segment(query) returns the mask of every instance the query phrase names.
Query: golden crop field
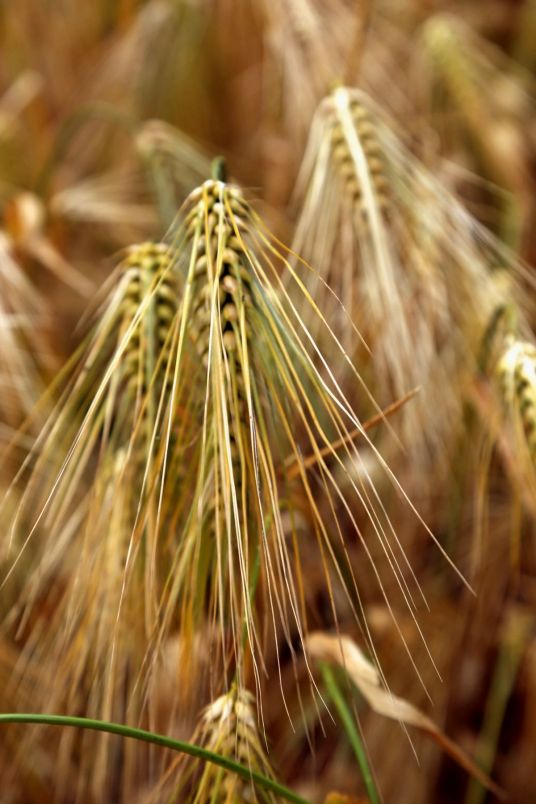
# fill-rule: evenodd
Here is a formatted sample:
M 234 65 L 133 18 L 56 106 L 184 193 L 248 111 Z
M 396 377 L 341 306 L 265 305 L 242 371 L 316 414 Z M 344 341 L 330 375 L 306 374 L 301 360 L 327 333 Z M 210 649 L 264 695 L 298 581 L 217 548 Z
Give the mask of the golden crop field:
M 1 804 L 275 804 L 479 804 L 536 802 L 536 72 L 536 1 L 520 0 L 8 0 L 0 5 L 0 796 Z

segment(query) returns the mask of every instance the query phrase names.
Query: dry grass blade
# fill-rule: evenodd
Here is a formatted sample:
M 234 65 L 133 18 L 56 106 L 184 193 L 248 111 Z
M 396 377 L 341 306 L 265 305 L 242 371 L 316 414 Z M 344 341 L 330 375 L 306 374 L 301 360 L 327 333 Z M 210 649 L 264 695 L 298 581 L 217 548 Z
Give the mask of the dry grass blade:
M 311 455 L 303 459 L 299 464 L 296 458 L 292 458 L 286 462 L 289 468 L 289 477 L 292 477 L 299 472 L 300 464 L 305 469 L 309 469 L 317 464 L 320 459 L 328 457 L 335 450 L 337 450 L 345 444 L 358 438 L 362 435 L 362 430 L 366 432 L 376 426 L 384 422 L 387 418 L 395 413 L 416 395 L 420 389 L 415 389 L 407 394 L 401 399 L 396 401 L 384 409 L 378 414 L 363 422 L 362 429 L 357 429 L 353 432 L 321 450 L 318 455 Z
M 378 670 L 365 656 L 352 639 L 342 635 L 334 636 L 324 633 L 316 632 L 309 635 L 306 646 L 312 658 L 338 664 L 342 667 L 373 710 L 381 715 L 418 729 L 431 737 L 459 764 L 469 773 L 500 798 L 505 798 L 504 792 L 478 768 L 472 760 L 449 738 L 441 730 L 429 717 L 405 699 L 396 696 L 384 687 Z

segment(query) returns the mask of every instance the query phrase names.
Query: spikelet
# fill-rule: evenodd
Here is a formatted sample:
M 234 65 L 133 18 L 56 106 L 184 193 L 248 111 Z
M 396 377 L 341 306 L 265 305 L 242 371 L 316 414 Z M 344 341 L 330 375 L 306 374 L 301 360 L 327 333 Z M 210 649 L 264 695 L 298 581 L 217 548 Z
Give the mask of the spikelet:
M 28 109 L 43 91 L 45 83 L 41 74 L 32 70 L 23 70 L 0 97 L 0 172 L 2 193 L 8 188 L 26 186 L 33 181 L 31 177 L 33 168 L 32 160 L 28 158 L 28 150 L 35 135 L 35 129 L 29 123 Z
M 293 248 L 313 264 L 318 274 L 312 274 L 307 287 L 322 300 L 320 304 L 348 349 L 356 342 L 347 312 L 360 329 L 373 355 L 374 394 L 382 400 L 403 395 L 410 387 L 424 386 L 419 398 L 403 412 L 403 432 L 415 458 L 443 460 L 448 454 L 453 428 L 460 419 L 462 391 L 460 387 L 472 374 L 482 334 L 491 313 L 511 292 L 506 282 L 491 276 L 490 265 L 497 263 L 514 271 L 521 270 L 483 227 L 479 226 L 440 182 L 406 148 L 394 128 L 363 91 L 338 87 L 319 104 L 296 191 L 302 205 Z M 325 282 L 333 288 L 334 294 L 325 289 Z
M 528 457 L 536 470 L 536 346 L 532 343 L 515 339 L 511 335 L 505 345 L 505 349 L 496 366 L 495 372 L 500 384 L 503 397 L 508 413 L 513 419 L 514 427 L 520 452 Z
M 253 695 L 246 690 L 233 686 L 230 691 L 214 700 L 203 712 L 192 741 L 221 756 L 237 761 L 252 771 L 261 773 L 268 778 L 275 778 L 265 753 L 258 728 Z M 206 763 L 201 773 L 196 773 L 195 767 L 189 770 L 194 773 L 194 778 L 189 785 L 190 791 L 188 795 L 175 799 L 193 804 L 207 804 L 211 802 L 222 804 L 234 804 L 240 802 L 262 802 L 266 804 L 275 804 L 279 799 L 272 793 L 255 788 L 254 784 L 224 769 Z

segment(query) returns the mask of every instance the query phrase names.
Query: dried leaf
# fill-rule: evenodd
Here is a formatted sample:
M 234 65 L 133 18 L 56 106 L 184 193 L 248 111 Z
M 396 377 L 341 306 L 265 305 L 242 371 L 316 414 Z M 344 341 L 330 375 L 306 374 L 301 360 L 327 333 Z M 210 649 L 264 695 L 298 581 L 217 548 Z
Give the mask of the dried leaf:
M 424 713 L 408 701 L 394 695 L 383 686 L 378 670 L 364 655 L 360 649 L 350 638 L 343 635 L 331 635 L 320 632 L 314 632 L 306 639 L 306 647 L 310 655 L 316 659 L 336 663 L 343 667 L 364 698 L 376 713 L 418 729 L 432 737 L 446 753 L 470 774 L 497 796 L 504 800 L 505 794 L 436 724 Z

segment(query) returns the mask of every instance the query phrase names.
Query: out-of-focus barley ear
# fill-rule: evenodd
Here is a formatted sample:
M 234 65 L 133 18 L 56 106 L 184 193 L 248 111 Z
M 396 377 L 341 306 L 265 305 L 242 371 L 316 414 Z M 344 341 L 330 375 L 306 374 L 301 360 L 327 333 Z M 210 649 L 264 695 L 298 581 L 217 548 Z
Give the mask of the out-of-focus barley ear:
M 361 365 L 372 358 L 373 391 L 382 400 L 390 394 L 400 397 L 411 387 L 423 385 L 423 391 L 416 403 L 405 408 L 403 432 L 414 456 L 441 462 L 449 453 L 453 430 L 461 418 L 463 388 L 471 378 L 484 329 L 494 308 L 509 298 L 518 276 L 527 273 L 487 231 L 477 223 L 443 184 L 406 147 L 396 127 L 363 91 L 338 86 L 318 107 L 295 194 L 302 205 L 293 248 L 315 267 L 306 284 L 349 351 L 356 342 L 348 315 L 357 324 L 370 350 L 357 351 Z M 495 264 L 502 264 L 512 283 L 499 282 L 491 271 Z
M 519 322 L 519 312 L 516 306 L 511 303 L 505 303 L 499 305 L 492 314 L 483 335 L 479 356 L 479 367 L 482 373 L 489 373 L 497 362 L 504 347 L 505 341 L 511 341 L 513 337 L 518 330 Z
M 213 16 L 205 14 L 201 3 L 169 3 L 164 0 L 153 0 L 136 8 L 108 38 L 100 49 L 85 89 L 83 102 L 74 106 L 74 115 L 84 114 L 93 107 L 116 109 L 116 123 L 120 118 L 136 123 L 156 118 L 197 133 L 206 133 L 210 114 L 208 88 L 211 61 L 206 58 Z M 65 160 L 79 178 L 103 171 L 105 165 L 124 162 L 124 137 L 119 128 L 110 129 L 111 116 L 92 115 L 91 122 L 78 130 L 76 138 L 65 151 Z
M 459 126 L 461 135 L 451 130 L 455 140 L 461 142 L 465 132 L 469 132 L 475 154 L 490 178 L 509 191 L 508 196 L 497 197 L 502 209 L 502 237 L 513 247 L 518 246 L 520 234 L 530 212 L 532 189 L 529 179 L 530 144 L 523 130 L 530 117 L 534 93 L 533 78 L 508 59 L 504 53 L 480 37 L 458 17 L 443 13 L 439 13 L 430 17 L 423 26 L 420 39 L 421 47 L 417 49 L 417 84 L 421 86 L 424 81 L 430 106 L 437 105 L 437 96 L 445 103 L 444 115 L 437 124 L 448 127 Z
M 475 377 L 472 399 L 480 421 L 480 447 L 474 453 L 478 456 L 475 489 L 476 530 L 473 551 L 473 567 L 481 567 L 483 556 L 483 538 L 490 539 L 488 532 L 491 506 L 494 502 L 490 493 L 491 469 L 495 453 L 499 456 L 513 494 L 512 498 L 517 514 L 513 518 L 510 534 L 512 568 L 519 568 L 522 511 L 532 518 L 536 513 L 536 481 L 533 440 L 534 422 L 534 395 L 531 403 L 530 383 L 526 363 L 535 348 L 523 338 L 529 331 L 517 308 L 510 303 L 500 305 L 492 315 L 483 337 L 479 357 L 479 376 Z
M 310 0 L 274 0 L 256 0 L 263 18 L 267 56 L 265 70 L 269 89 L 266 93 L 268 117 L 276 121 L 281 120 L 286 128 L 294 134 L 294 139 L 303 140 L 316 106 L 332 82 L 343 75 L 346 68 L 351 70 L 353 80 L 358 66 L 349 64 L 353 46 L 358 47 L 364 43 L 360 36 L 364 31 L 365 25 L 361 15 L 362 3 L 358 4 L 357 10 L 340 0 L 336 0 L 328 6 L 321 7 Z
M 85 117 L 88 123 L 87 112 L 98 106 L 116 109 L 116 120 L 146 118 L 148 114 L 141 111 L 142 106 L 151 100 L 152 92 L 143 93 L 143 84 L 152 73 L 153 64 L 160 59 L 161 53 L 158 46 L 174 14 L 172 7 L 164 2 L 150 2 L 142 8 L 126 25 L 107 41 L 94 65 L 89 83 L 85 90 L 84 103 L 74 106 L 74 113 L 67 118 Z M 110 130 L 109 123 L 112 118 L 92 113 L 90 124 L 76 129 L 76 140 L 72 137 L 62 143 L 62 161 L 70 163 L 79 176 L 100 172 L 107 161 L 115 156 L 116 160 L 124 146 L 123 137 Z
M 536 470 L 536 346 L 531 342 L 517 340 L 513 335 L 506 340 L 504 350 L 496 366 L 495 373 L 500 385 L 507 412 L 513 426 L 520 457 L 528 458 L 532 466 L 532 470 Z
M 254 697 L 248 690 L 233 685 L 228 693 L 221 695 L 210 703 L 202 713 L 192 740 L 207 749 L 222 756 L 239 762 L 254 772 L 258 772 L 271 779 L 276 778 L 267 756 L 265 744 L 259 728 Z M 197 761 L 176 763 L 165 776 L 172 777 L 178 775 L 179 780 L 168 800 L 193 804 L 208 804 L 212 802 L 226 803 L 255 801 L 264 804 L 276 804 L 280 799 L 274 794 L 256 787 L 253 781 L 249 782 L 221 768 Z
M 173 221 L 177 209 L 193 185 L 199 183 L 210 171 L 210 162 L 197 145 L 177 128 L 158 120 L 151 120 L 141 123 L 133 116 L 109 103 L 97 102 L 82 107 L 65 120 L 59 129 L 53 149 L 39 176 L 37 184 L 40 192 L 45 193 L 52 178 L 69 156 L 73 143 L 82 138 L 86 126 L 91 130 L 97 124 L 107 129 L 111 138 L 115 129 L 128 137 L 131 145 L 121 166 L 91 174 L 80 175 L 80 165 L 74 164 L 70 171 L 70 183 L 57 191 L 50 198 L 49 209 L 56 216 L 80 223 L 97 224 L 106 229 L 109 236 L 122 245 L 134 239 L 150 235 L 156 228 L 155 204 L 161 228 L 165 230 Z

